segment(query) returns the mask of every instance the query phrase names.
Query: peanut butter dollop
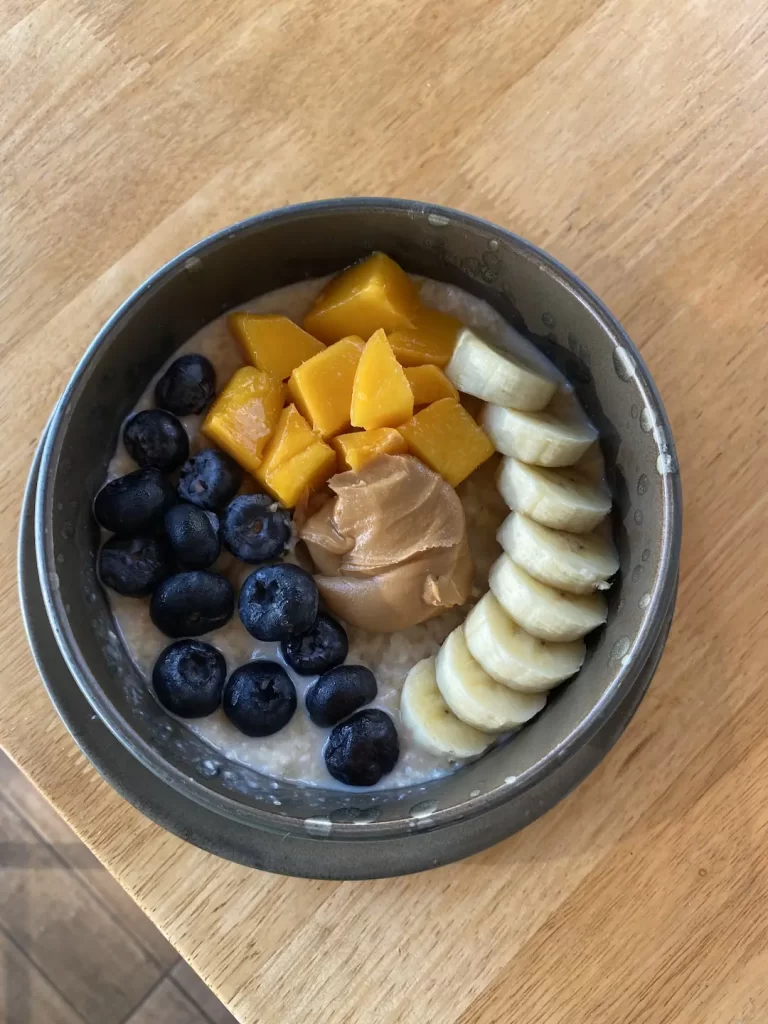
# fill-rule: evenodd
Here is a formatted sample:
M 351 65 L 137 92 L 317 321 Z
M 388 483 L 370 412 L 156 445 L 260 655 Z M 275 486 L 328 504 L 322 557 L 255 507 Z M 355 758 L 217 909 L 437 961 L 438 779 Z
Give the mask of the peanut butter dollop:
M 394 632 L 427 620 L 446 609 L 464 603 L 469 597 L 473 572 L 463 507 L 453 488 L 420 461 L 409 456 L 380 456 L 358 471 L 343 472 L 331 478 L 328 485 L 335 494 L 302 524 L 299 532 L 319 574 L 315 578 L 322 597 L 332 612 L 350 624 L 376 632 Z

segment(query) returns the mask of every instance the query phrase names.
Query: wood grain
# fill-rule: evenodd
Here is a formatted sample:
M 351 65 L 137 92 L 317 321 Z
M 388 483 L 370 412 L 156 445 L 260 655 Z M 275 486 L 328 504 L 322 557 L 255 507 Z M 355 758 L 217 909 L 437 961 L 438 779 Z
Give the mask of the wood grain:
M 488 1024 L 497 1020 L 749 1024 L 768 1020 L 768 775 L 765 613 L 768 602 L 766 526 L 768 335 L 768 14 L 758 0 L 679 0 L 444 0 L 356 5 L 282 0 L 266 5 L 104 0 L 13 0 L 0 11 L 0 224 L 0 361 L 5 398 L 0 409 L 0 523 L 5 594 L 0 610 L 4 670 L 0 698 L 0 740 L 55 806 L 244 1023 L 345 1022 Z M 608 759 L 568 800 L 524 832 L 472 860 L 418 877 L 356 885 L 277 879 L 220 862 L 163 833 L 114 795 L 77 753 L 36 680 L 13 598 L 15 537 L 22 486 L 37 438 L 56 397 L 93 333 L 134 286 L 182 247 L 242 216 L 285 203 L 344 194 L 401 195 L 449 204 L 489 218 L 540 243 L 584 277 L 617 314 L 640 347 L 664 396 L 678 444 L 687 506 L 678 614 L 661 668 L 636 718 Z

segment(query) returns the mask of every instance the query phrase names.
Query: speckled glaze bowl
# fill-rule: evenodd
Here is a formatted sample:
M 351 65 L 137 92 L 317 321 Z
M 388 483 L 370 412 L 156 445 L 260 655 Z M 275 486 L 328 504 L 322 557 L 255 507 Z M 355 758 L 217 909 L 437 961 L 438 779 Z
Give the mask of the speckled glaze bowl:
M 30 489 L 22 548 L 22 594 L 30 634 L 44 678 L 72 731 L 102 773 L 142 810 L 179 835 L 221 855 L 268 870 L 310 877 L 358 878 L 400 874 L 438 865 L 473 853 L 514 832 L 547 810 L 590 771 L 622 731 L 647 687 L 666 638 L 674 607 L 681 529 L 681 495 L 674 445 L 660 398 L 638 352 L 614 318 L 584 284 L 552 258 L 511 233 L 466 214 L 407 200 L 341 199 L 290 207 L 246 220 L 184 252 L 141 286 L 102 329 L 79 365 L 52 418 Z M 415 787 L 379 792 L 320 790 L 268 779 L 222 757 L 159 708 L 118 640 L 107 600 L 94 575 L 98 535 L 90 514 L 91 500 L 102 482 L 122 422 L 149 379 L 179 345 L 222 312 L 260 294 L 304 278 L 330 274 L 375 249 L 386 251 L 409 271 L 455 284 L 487 301 L 531 339 L 567 374 L 600 434 L 615 502 L 615 533 L 622 569 L 611 591 L 607 626 L 589 638 L 587 662 L 577 677 L 554 694 L 544 713 L 514 738 L 450 777 Z M 97 728 L 82 721 L 97 713 Z M 39 574 L 32 580 L 32 551 Z

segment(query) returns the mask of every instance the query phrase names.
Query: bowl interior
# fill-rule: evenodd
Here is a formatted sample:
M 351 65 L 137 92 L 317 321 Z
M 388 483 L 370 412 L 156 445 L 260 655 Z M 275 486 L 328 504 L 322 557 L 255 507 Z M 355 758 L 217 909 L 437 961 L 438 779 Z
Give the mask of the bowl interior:
M 142 287 L 107 324 L 79 367 L 56 412 L 44 453 L 37 510 L 39 568 L 46 602 L 58 642 L 85 695 L 113 732 L 143 763 L 178 790 L 230 817 L 275 830 L 332 836 L 400 834 L 428 814 L 431 827 L 480 812 L 537 781 L 590 737 L 635 682 L 669 612 L 676 572 L 679 502 L 675 454 L 662 406 L 637 351 L 593 295 L 557 263 L 517 237 L 484 222 L 452 211 L 399 201 L 347 200 L 294 207 L 242 223 L 181 255 Z M 200 327 L 240 302 L 298 280 L 332 273 L 377 248 L 386 251 L 409 271 L 455 284 L 486 300 L 535 342 L 568 375 L 599 432 L 614 498 L 614 528 L 621 564 L 619 579 L 609 593 L 609 623 L 590 639 L 587 663 L 574 681 L 556 692 L 542 715 L 508 743 L 450 777 L 420 786 L 372 793 L 314 789 L 268 779 L 221 756 L 160 709 L 123 649 L 94 569 L 98 534 L 89 512 L 116 443 L 120 425 L 159 366 Z

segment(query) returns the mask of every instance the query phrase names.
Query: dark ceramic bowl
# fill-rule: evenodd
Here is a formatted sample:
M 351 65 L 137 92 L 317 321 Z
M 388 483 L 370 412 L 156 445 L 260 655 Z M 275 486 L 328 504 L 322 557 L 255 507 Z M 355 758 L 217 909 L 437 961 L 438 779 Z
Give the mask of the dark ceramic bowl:
M 401 200 L 347 199 L 301 205 L 258 216 L 215 235 L 179 256 L 140 287 L 103 328 L 79 365 L 54 414 L 42 452 L 35 502 L 34 547 L 47 623 L 26 602 L 33 640 L 43 625 L 52 632 L 59 650 L 38 658 L 53 692 L 49 662 L 61 656 L 91 707 L 130 756 L 113 743 L 83 744 L 104 774 L 133 802 L 178 834 L 224 856 L 271 870 L 313 877 L 356 878 L 405 873 L 453 860 L 488 846 L 539 816 L 585 776 L 623 729 L 648 684 L 664 643 L 674 606 L 681 529 L 680 488 L 674 446 L 662 404 L 640 355 L 614 318 L 576 277 L 540 250 L 501 228 L 459 212 Z M 245 300 L 304 278 L 331 274 L 375 249 L 387 251 L 408 271 L 456 284 L 487 301 L 529 337 L 566 373 L 599 431 L 615 500 L 615 529 L 622 570 L 611 590 L 608 624 L 591 641 L 585 666 L 573 682 L 557 691 L 542 715 L 512 740 L 450 777 L 408 789 L 343 793 L 269 781 L 252 770 L 226 760 L 159 708 L 118 640 L 107 600 L 94 574 L 98 535 L 90 514 L 91 501 L 103 479 L 122 422 L 150 378 L 175 349 L 203 325 Z M 83 734 L 74 721 L 83 709 L 66 716 L 76 736 Z

